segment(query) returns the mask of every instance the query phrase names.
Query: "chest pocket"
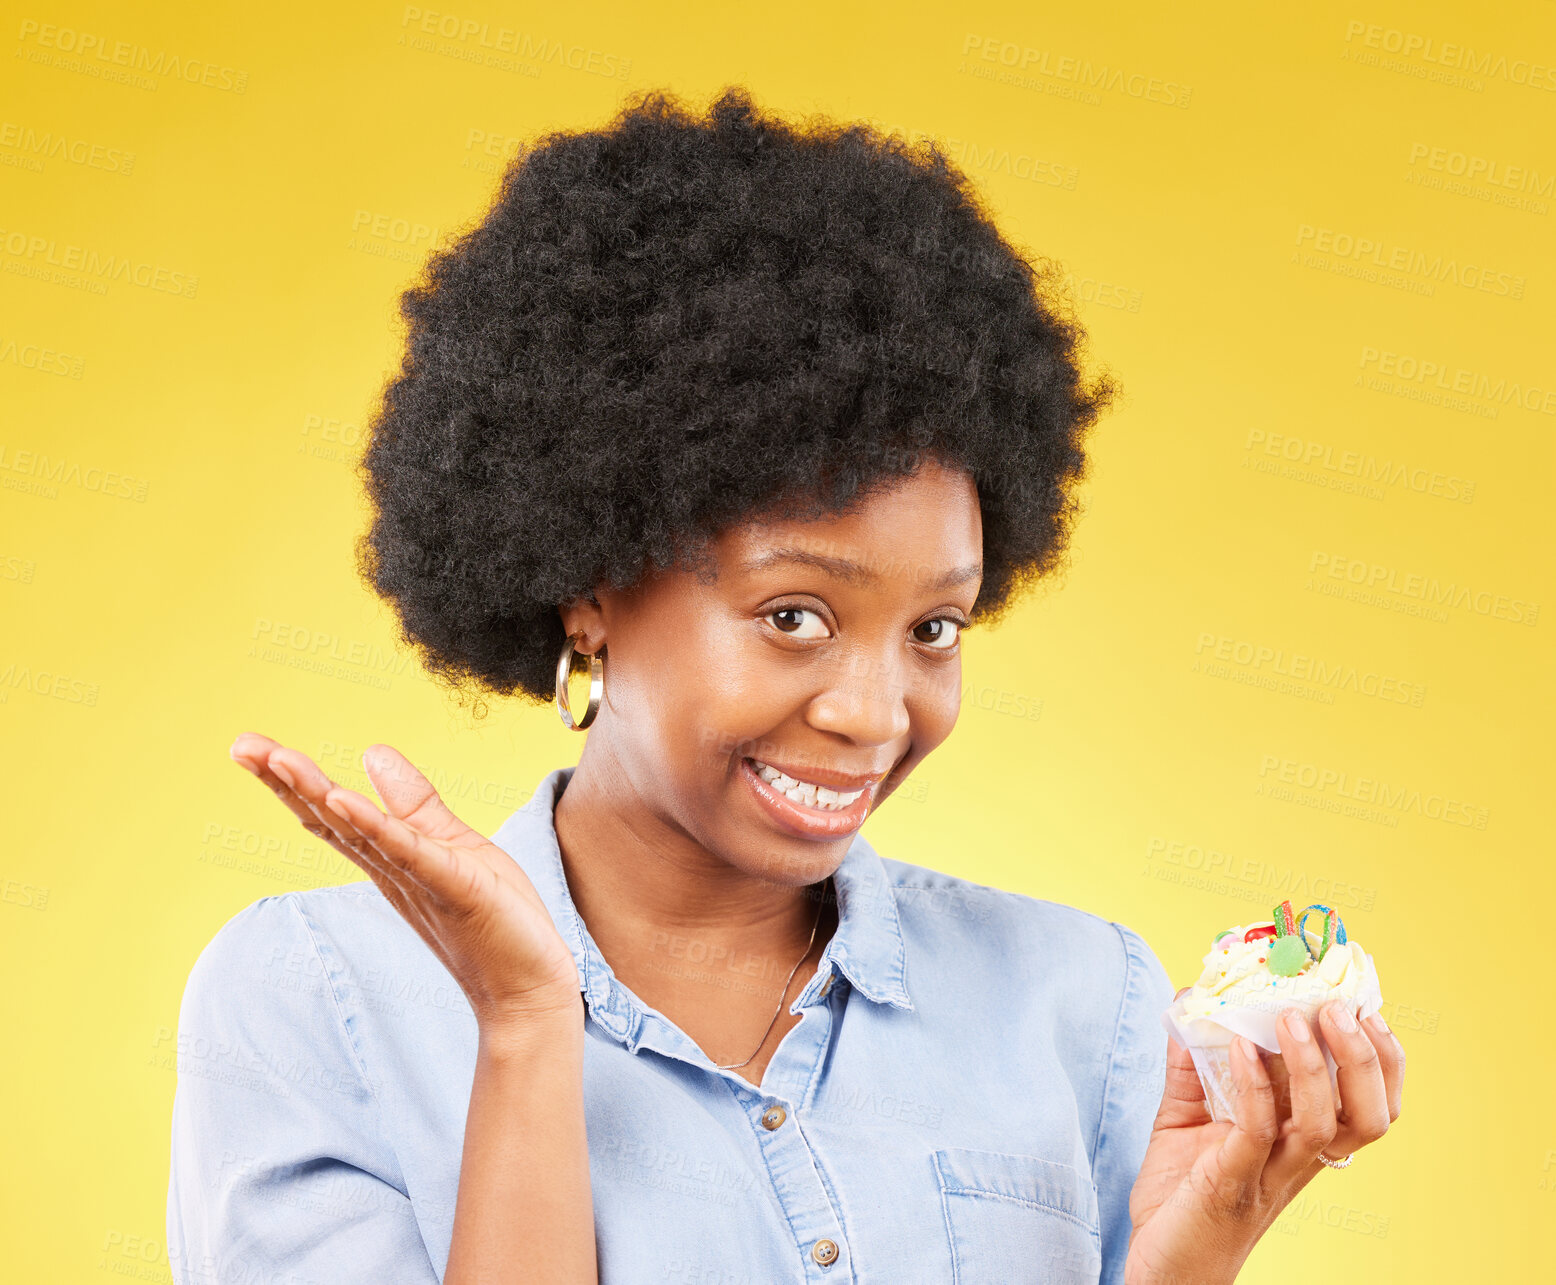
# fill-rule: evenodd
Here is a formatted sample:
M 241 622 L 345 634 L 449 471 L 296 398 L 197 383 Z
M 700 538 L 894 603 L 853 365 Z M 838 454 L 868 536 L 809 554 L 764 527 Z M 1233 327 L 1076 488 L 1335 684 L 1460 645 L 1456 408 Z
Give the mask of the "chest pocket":
M 1038 1157 L 956 1147 L 933 1152 L 953 1269 L 953 1285 L 1014 1285 L 1018 1282 L 1042 1282 L 1054 1285 L 1097 1285 L 1101 1270 L 1100 1228 L 1096 1191 L 1089 1177 L 1070 1165 Z

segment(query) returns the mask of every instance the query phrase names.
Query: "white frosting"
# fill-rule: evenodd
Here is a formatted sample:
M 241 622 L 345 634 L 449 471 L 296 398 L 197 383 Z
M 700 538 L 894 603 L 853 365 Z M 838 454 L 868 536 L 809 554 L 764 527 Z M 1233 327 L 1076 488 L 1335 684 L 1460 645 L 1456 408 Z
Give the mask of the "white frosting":
M 1274 926 L 1271 919 L 1234 927 L 1216 941 L 1203 958 L 1203 970 L 1195 985 L 1163 1013 L 1164 1024 L 1182 1044 L 1226 1045 L 1234 1034 L 1241 1034 L 1273 1053 L 1280 1051 L 1275 1032 L 1276 1019 L 1286 1007 L 1295 1006 L 1315 1020 L 1322 1005 L 1340 998 L 1360 1020 L 1380 1010 L 1383 1001 L 1372 959 L 1353 939 L 1343 944 L 1332 943 L 1318 964 L 1309 955 L 1299 973 L 1283 977 L 1269 972 L 1267 958 L 1274 938 L 1262 937 L 1246 943 L 1242 936 L 1251 927 Z M 1309 924 L 1302 931 L 1316 955 L 1322 944 L 1322 928 L 1316 934 Z
M 1311 1014 L 1332 998 L 1355 999 L 1363 985 L 1369 960 L 1356 943 L 1331 944 L 1318 964 L 1308 955 L 1300 971 L 1292 976 L 1270 973 L 1267 958 L 1275 938 L 1264 937 L 1243 941 L 1248 925 L 1235 928 L 1219 939 L 1203 957 L 1203 972 L 1183 1002 L 1186 1017 L 1215 1017 L 1217 1008 L 1252 1005 L 1282 1008 L 1292 1004 Z M 1303 933 L 1316 956 L 1322 945 L 1322 935 L 1305 926 Z

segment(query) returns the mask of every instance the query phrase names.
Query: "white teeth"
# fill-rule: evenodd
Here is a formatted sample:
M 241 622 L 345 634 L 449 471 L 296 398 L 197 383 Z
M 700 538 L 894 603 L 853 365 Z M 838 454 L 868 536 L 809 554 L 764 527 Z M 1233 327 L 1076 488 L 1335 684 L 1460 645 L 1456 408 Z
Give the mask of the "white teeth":
M 809 782 L 797 781 L 773 767 L 758 760 L 753 759 L 758 775 L 776 790 L 797 803 L 826 810 L 841 810 L 851 805 L 864 791 L 841 792 Z

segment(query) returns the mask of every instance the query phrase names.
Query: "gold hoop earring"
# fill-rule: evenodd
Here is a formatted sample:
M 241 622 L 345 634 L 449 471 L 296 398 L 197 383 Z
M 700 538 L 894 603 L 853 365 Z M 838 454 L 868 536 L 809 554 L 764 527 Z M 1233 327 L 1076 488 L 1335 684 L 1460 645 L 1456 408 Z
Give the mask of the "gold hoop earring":
M 584 730 L 592 723 L 598 711 L 603 696 L 603 661 L 600 653 L 604 648 L 589 656 L 589 673 L 590 681 L 588 703 L 583 717 L 575 722 L 570 708 L 568 684 L 576 641 L 584 635 L 576 633 L 569 636 L 557 663 L 556 674 L 555 705 L 563 724 L 571 730 Z

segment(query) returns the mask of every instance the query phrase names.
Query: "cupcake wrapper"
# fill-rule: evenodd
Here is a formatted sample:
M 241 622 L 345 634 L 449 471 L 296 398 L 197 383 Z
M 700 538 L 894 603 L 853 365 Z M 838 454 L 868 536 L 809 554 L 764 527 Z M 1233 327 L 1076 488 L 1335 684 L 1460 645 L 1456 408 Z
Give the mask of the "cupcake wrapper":
M 1233 1082 L 1229 1046 L 1190 1046 L 1189 1050 L 1205 1093 L 1206 1102 L 1212 1120 L 1235 1123 L 1232 1105 Z M 1282 1055 L 1261 1051 L 1261 1056 L 1276 1087 L 1276 1102 L 1278 1115 L 1283 1117 L 1291 1113 Z M 1319 1036 L 1328 1066 L 1332 1091 L 1338 1104 L 1339 1092 L 1336 1062 Z
M 1160 1014 L 1167 1033 L 1189 1051 L 1204 1090 L 1207 1105 L 1213 1120 L 1233 1122 L 1232 1102 L 1233 1083 L 1230 1059 L 1232 1037 L 1240 1034 L 1258 1046 L 1278 1085 L 1284 1080 L 1284 1064 L 1276 1034 L 1276 1023 L 1284 1003 L 1231 1005 L 1217 1010 L 1215 1018 L 1186 1018 L 1184 999 L 1179 997 Z M 1382 1009 L 1382 998 L 1372 959 L 1366 956 L 1367 968 L 1351 1008 L 1360 1021 Z M 1307 1006 L 1317 1044 L 1324 1055 L 1336 1104 L 1340 1102 L 1338 1067 L 1316 1019 L 1319 1006 Z M 1289 1111 L 1289 1101 L 1282 1101 L 1282 1115 Z

